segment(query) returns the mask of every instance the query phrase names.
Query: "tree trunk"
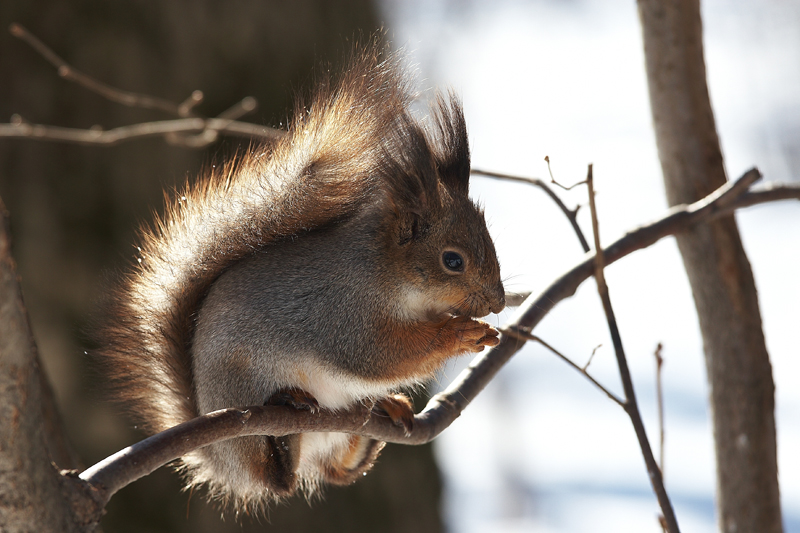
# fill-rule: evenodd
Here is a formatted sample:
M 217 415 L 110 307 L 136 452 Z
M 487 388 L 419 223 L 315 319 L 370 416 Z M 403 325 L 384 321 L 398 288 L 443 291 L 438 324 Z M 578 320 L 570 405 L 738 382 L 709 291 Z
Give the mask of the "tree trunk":
M 745 254 L 734 218 L 731 216 L 676 236 L 692 289 L 703 339 L 711 398 L 717 465 L 717 493 L 720 532 L 776 533 L 782 530 L 777 469 L 774 412 L 774 386 L 769 358 L 764 341 L 755 285 L 749 262 Z M 657 143 L 669 205 L 695 202 L 727 181 L 706 82 L 699 0 L 639 0 L 638 5 L 643 31 L 648 82 Z
M 75 522 L 55 461 L 62 467 L 72 467 L 72 455 L 65 440 L 50 388 L 41 372 L 37 354 L 18 283 L 15 265 L 11 256 L 5 208 L 0 199 L 0 422 L 0 524 L 0 532 L 68 532 L 81 530 Z

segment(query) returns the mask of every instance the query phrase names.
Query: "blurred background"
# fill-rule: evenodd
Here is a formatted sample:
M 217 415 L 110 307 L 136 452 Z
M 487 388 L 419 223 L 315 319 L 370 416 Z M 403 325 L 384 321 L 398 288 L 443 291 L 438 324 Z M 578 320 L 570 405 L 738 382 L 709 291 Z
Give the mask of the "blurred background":
M 584 179 L 587 163 L 594 163 L 602 239 L 607 244 L 630 228 L 660 216 L 666 208 L 649 112 L 641 38 L 635 2 L 590 0 L 480 1 L 196 1 L 135 2 L 9 0 L 0 4 L 0 28 L 21 22 L 73 66 L 113 86 L 181 102 L 196 88 L 207 97 L 197 111 L 212 117 L 249 94 L 259 99 L 260 109 L 246 120 L 269 125 L 284 123 L 294 95 L 309 84 L 315 64 L 338 61 L 356 37 L 384 28 L 394 47 L 403 48 L 420 73 L 421 102 L 433 93 L 430 88 L 451 86 L 463 97 L 475 168 L 547 178 L 546 154 L 557 179 L 568 184 Z M 432 447 L 388 446 L 372 473 L 352 487 L 327 489 L 323 500 L 309 504 L 299 498 L 271 510 L 268 519 L 222 517 L 200 494 L 182 493 L 178 476 L 163 468 L 113 497 L 103 524 L 106 531 L 404 531 L 499 532 L 658 531 L 656 504 L 628 417 L 574 371 L 538 346 L 527 346 Z M 10 139 L 0 140 L 0 194 L 9 210 L 23 289 L 46 372 L 53 384 L 70 439 L 88 466 L 142 437 L 104 398 L 101 378 L 86 355 L 85 327 L 108 279 L 131 260 L 136 226 L 162 207 L 162 193 L 235 150 L 239 141 L 229 138 L 198 152 L 150 139 L 104 148 Z M 692 299 L 675 243 L 667 239 L 608 268 L 607 277 L 651 443 L 658 448 L 653 351 L 663 342 L 666 433 L 665 479 L 684 531 L 714 532 L 714 463 L 702 346 Z M 800 1 L 707 0 L 703 4 L 709 86 L 729 175 L 732 179 L 756 164 L 769 181 L 800 180 Z M 779 467 L 786 532 L 800 532 L 800 401 L 797 325 L 800 321 L 800 207 L 789 202 L 752 208 L 736 215 L 757 283 L 776 384 Z M 563 216 L 534 188 L 475 177 L 471 192 L 485 207 L 509 290 L 538 292 L 583 256 Z M 107 127 L 170 118 L 160 113 L 122 107 L 63 80 L 28 46 L 5 33 L 0 36 L 0 122 L 16 113 L 33 123 L 85 128 L 98 124 Z M 547 317 L 535 332 L 582 365 L 600 344 L 589 371 L 609 388 L 621 391 L 611 346 L 594 286 L 588 283 Z M 469 361 L 452 361 L 431 389 L 446 385 Z M 569 205 L 586 204 L 585 190 L 562 194 Z M 579 220 L 589 230 L 586 208 Z M 503 324 L 507 313 L 491 319 Z

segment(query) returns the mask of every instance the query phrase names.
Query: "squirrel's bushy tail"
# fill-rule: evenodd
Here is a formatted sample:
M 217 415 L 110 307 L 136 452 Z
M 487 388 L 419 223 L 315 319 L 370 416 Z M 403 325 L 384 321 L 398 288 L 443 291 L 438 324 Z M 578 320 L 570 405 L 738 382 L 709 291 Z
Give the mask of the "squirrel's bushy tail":
M 374 170 L 385 155 L 382 140 L 397 121 L 405 119 L 411 96 L 409 84 L 396 55 L 385 55 L 375 42 L 365 52 L 355 55 L 339 81 L 323 80 L 309 107 L 298 107 L 288 133 L 269 148 L 255 149 L 235 161 L 213 171 L 167 200 L 166 213 L 151 226 L 143 229 L 136 259 L 112 297 L 97 333 L 99 357 L 107 366 L 116 397 L 147 430 L 158 432 L 197 416 L 192 386 L 191 342 L 194 316 L 204 295 L 219 274 L 236 261 L 269 243 L 348 217 L 374 193 L 377 177 Z

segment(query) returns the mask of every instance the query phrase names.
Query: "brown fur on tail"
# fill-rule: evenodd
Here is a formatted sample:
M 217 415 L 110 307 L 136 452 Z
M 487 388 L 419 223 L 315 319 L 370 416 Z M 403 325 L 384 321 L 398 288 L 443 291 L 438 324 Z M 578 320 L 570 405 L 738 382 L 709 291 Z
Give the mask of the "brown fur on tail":
M 405 120 L 410 97 L 409 82 L 399 66 L 399 57 L 384 54 L 375 43 L 362 54 L 355 54 L 340 80 L 322 80 L 308 108 L 299 105 L 286 135 L 270 147 L 257 148 L 200 178 L 198 182 L 167 198 L 166 214 L 141 230 L 137 256 L 113 294 L 96 334 L 100 359 L 108 371 L 116 397 L 148 431 L 161 431 L 198 415 L 193 396 L 190 352 L 194 315 L 208 288 L 228 266 L 268 244 L 351 216 L 374 192 L 378 178 L 373 171 L 387 157 L 383 140 L 400 120 Z

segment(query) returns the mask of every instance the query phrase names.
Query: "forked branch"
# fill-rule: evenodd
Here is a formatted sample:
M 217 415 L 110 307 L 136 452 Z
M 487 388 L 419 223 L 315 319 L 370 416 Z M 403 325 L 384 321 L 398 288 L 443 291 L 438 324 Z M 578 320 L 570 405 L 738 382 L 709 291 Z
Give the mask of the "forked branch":
M 547 195 L 559 208 L 569 221 L 584 251 L 587 252 L 590 250 L 589 246 L 580 227 L 577 222 L 577 209 L 569 210 L 557 194 L 550 188 L 546 182 L 538 178 L 523 177 L 500 173 L 479 169 L 471 169 L 472 175 L 479 175 L 491 178 L 524 183 L 538 187 L 544 191 Z M 552 183 L 557 183 L 553 179 Z
M 100 145 L 108 146 L 145 137 L 162 136 L 171 144 L 194 148 L 200 148 L 215 142 L 220 134 L 272 141 L 283 135 L 281 130 L 236 120 L 257 109 L 257 101 L 252 97 L 246 97 L 215 118 L 204 118 L 192 110 L 204 99 L 202 91 L 195 91 L 183 102 L 179 104 L 153 96 L 121 90 L 104 83 L 82 72 L 70 65 L 34 35 L 18 23 L 12 23 L 9 28 L 11 34 L 25 42 L 56 68 L 59 76 L 107 99 L 125 106 L 156 110 L 175 115 L 179 119 L 134 124 L 107 130 L 97 126 L 90 129 L 69 128 L 29 123 L 16 114 L 9 123 L 0 124 L 0 137 Z
M 88 129 L 69 128 L 26 123 L 20 119 L 15 122 L 0 125 L 0 137 L 22 138 L 32 140 L 63 142 L 83 144 L 109 146 L 136 139 L 157 136 L 166 136 L 180 134 L 196 134 L 201 135 L 206 132 L 218 133 L 248 138 L 276 139 L 283 134 L 280 130 L 248 123 L 216 118 L 205 119 L 196 117 L 134 124 L 106 130 L 100 128 Z M 172 144 L 180 144 L 190 147 L 200 147 L 208 143 L 205 137 L 202 143 L 193 143 L 170 140 Z
M 110 86 L 83 73 L 70 65 L 39 39 L 20 24 L 12 23 L 9 27 L 9 32 L 26 43 L 57 69 L 58 75 L 66 80 L 74 82 L 90 91 L 102 96 L 109 100 L 126 106 L 157 110 L 180 116 L 189 116 L 180 112 L 180 106 L 166 100 L 148 95 L 124 91 Z

